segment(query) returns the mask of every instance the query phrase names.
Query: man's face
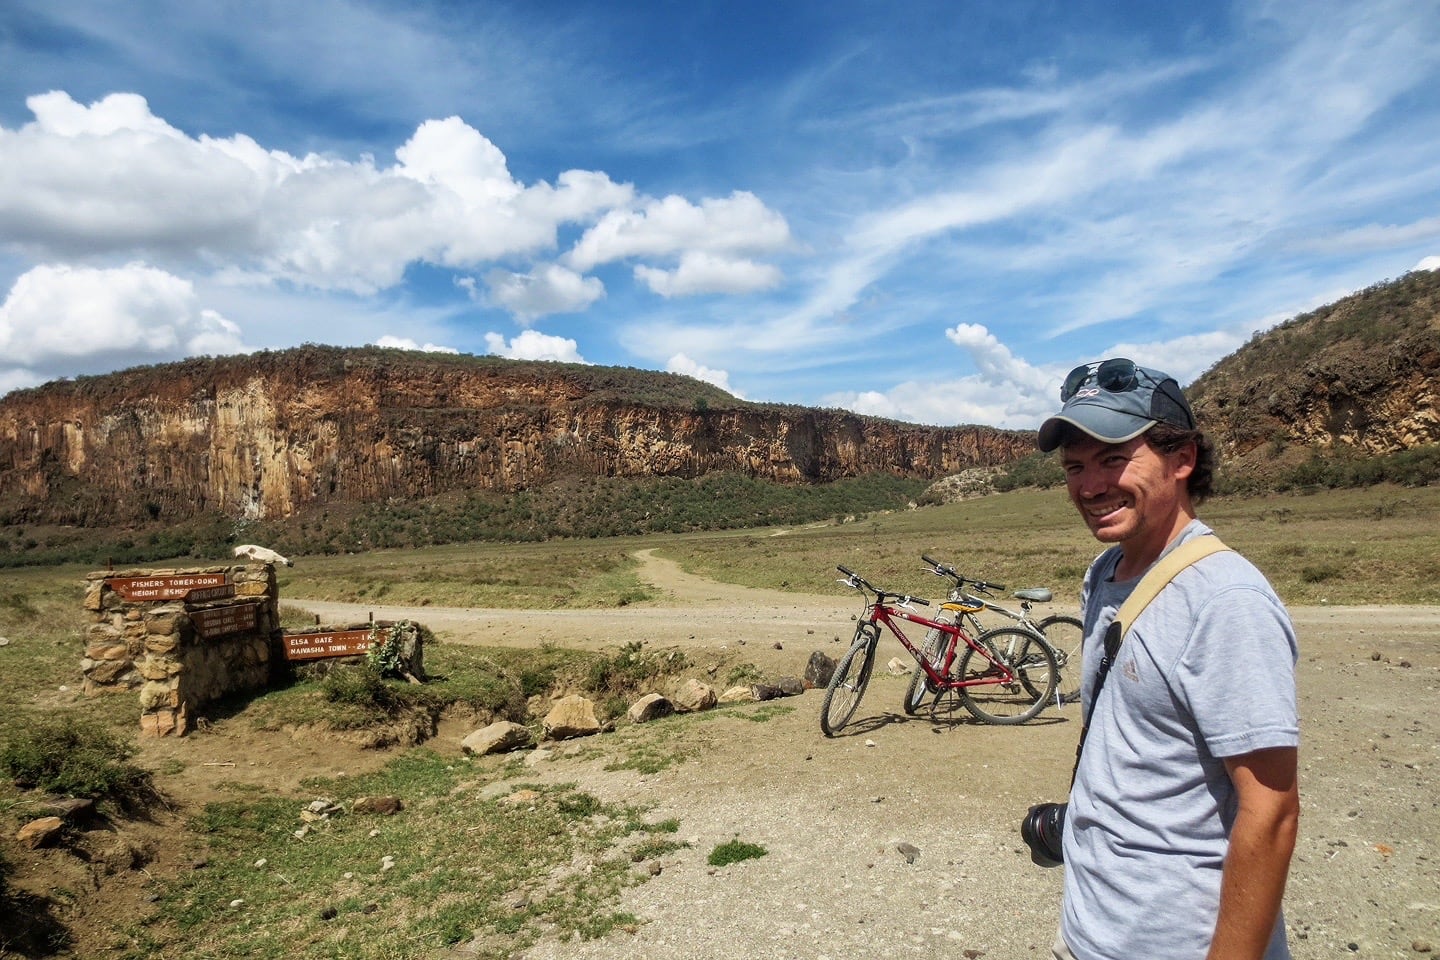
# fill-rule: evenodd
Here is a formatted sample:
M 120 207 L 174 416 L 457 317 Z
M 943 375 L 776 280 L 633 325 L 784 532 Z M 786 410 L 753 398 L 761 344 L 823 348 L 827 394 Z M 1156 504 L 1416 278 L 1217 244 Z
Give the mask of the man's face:
M 1194 465 L 1194 445 L 1188 445 L 1172 454 L 1161 454 L 1146 443 L 1143 435 L 1122 444 L 1109 444 L 1085 436 L 1064 445 L 1061 456 L 1069 494 L 1093 535 L 1101 542 L 1153 546 L 1156 552 L 1166 544 L 1176 528 L 1182 508 L 1189 509 L 1185 483 Z

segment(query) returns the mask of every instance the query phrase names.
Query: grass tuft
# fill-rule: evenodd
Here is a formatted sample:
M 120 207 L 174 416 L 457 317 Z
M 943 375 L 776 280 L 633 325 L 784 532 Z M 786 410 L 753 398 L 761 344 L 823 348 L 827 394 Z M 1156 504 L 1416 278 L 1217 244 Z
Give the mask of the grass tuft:
M 741 841 L 737 839 L 719 845 L 712 851 L 707 860 L 710 865 L 719 867 L 765 856 L 768 852 L 766 848 L 760 845 Z

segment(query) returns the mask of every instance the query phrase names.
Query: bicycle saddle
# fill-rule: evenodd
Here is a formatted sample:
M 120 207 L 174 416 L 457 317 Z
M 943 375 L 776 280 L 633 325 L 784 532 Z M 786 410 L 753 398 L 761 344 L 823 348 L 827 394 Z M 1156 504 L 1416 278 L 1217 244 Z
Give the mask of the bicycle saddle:
M 1049 603 L 1052 599 L 1052 591 L 1048 588 L 1027 588 L 1013 592 L 1013 596 L 1018 599 L 1040 603 Z

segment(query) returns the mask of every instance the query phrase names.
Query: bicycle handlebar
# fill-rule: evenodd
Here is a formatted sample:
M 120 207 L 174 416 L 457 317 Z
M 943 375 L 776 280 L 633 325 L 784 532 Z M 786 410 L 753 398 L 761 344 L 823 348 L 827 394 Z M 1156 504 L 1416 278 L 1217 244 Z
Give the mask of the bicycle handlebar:
M 959 573 L 952 567 L 926 555 L 922 554 L 922 560 L 932 568 L 931 572 L 938 576 L 946 576 L 954 580 L 957 585 L 962 588 L 967 584 L 981 592 L 1003 591 L 1006 589 L 1005 585 L 978 580 L 965 577 Z
M 884 604 L 887 598 L 894 598 L 900 606 L 914 603 L 926 606 L 930 605 L 929 600 L 919 597 L 882 590 L 871 584 L 858 574 L 843 565 L 837 565 L 837 569 L 846 575 L 846 579 L 841 581 L 853 587 L 867 590 L 876 595 L 876 603 Z

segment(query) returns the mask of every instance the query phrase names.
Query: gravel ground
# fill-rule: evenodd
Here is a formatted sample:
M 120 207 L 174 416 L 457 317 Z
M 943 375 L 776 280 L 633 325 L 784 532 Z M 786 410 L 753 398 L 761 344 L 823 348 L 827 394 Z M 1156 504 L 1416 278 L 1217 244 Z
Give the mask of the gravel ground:
M 663 859 L 660 873 L 624 893 L 621 906 L 642 920 L 638 928 L 595 941 L 544 942 L 521 955 L 526 960 L 773 958 L 801 960 L 914 956 L 1012 958 L 1046 957 L 1056 922 L 1061 874 L 1032 866 L 1015 829 L 1030 803 L 1063 798 L 1079 723 L 1076 711 L 1048 712 L 1023 727 L 1001 728 L 966 722 L 943 727 L 899 714 L 905 679 L 878 671 L 901 648 L 888 640 L 855 722 L 834 740 L 820 735 L 818 690 L 782 703 L 789 711 L 756 724 L 744 716 L 769 705 L 749 706 L 665 730 L 662 722 L 644 735 L 677 740 L 693 758 L 650 776 L 604 770 L 606 745 L 534 766 L 525 776 L 574 783 L 602 798 L 647 805 L 655 819 L 676 818 L 688 847 Z M 1421 607 L 1310 608 L 1292 609 L 1301 636 L 1302 825 L 1285 905 L 1296 960 L 1343 956 L 1413 958 L 1440 951 L 1440 829 L 1435 773 L 1440 762 L 1440 609 Z M 814 598 L 734 588 L 687 576 L 651 557 L 647 574 L 670 594 L 659 607 L 598 611 L 514 612 L 374 609 L 376 617 L 417 616 L 451 642 L 611 644 L 628 637 L 683 648 L 698 665 L 750 660 L 766 671 L 799 674 L 814 648 L 839 656 L 859 606 L 848 597 Z M 767 848 L 761 858 L 718 868 L 706 864 L 715 845 L 736 838 Z M 369 609 L 296 601 L 328 617 L 359 616 Z

